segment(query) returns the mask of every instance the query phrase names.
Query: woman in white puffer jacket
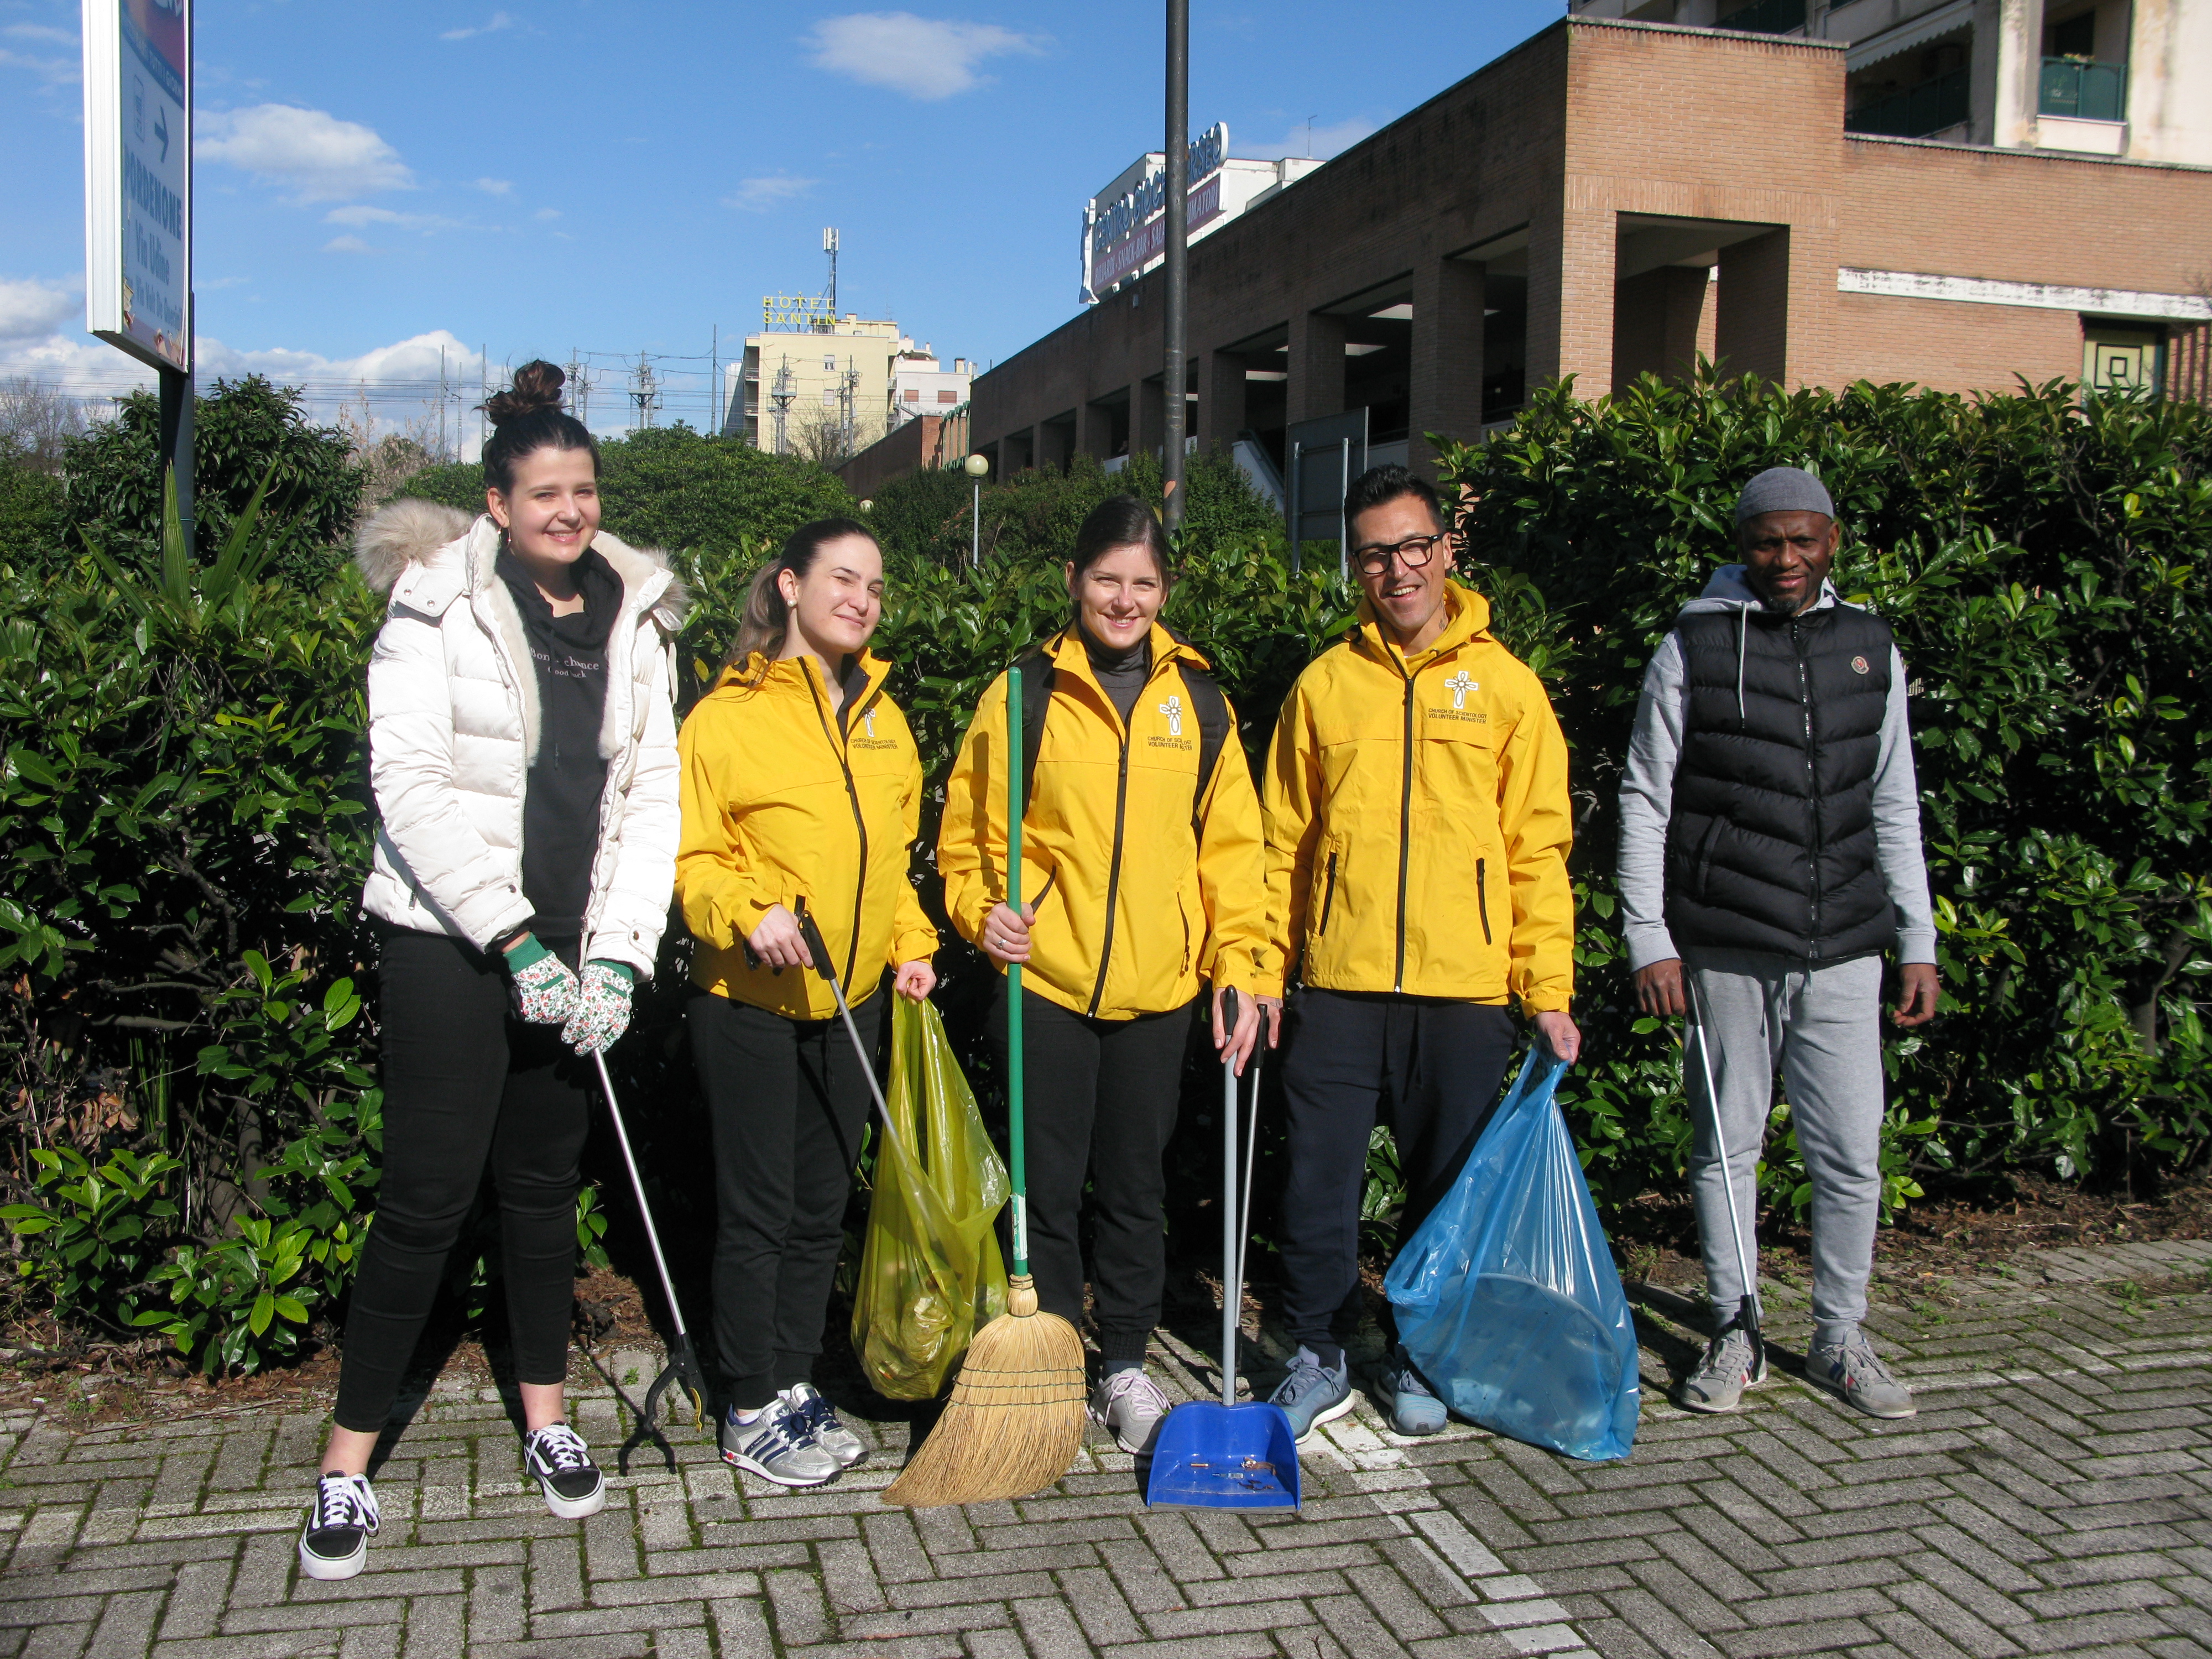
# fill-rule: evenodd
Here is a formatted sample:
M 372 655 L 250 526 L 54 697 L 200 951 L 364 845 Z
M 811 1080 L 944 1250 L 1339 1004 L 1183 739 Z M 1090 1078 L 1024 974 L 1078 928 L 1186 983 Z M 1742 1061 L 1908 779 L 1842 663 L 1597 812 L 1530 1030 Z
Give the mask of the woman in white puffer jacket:
M 559 409 L 560 369 L 529 363 L 485 406 L 495 428 L 483 453 L 489 513 L 476 519 L 422 501 L 398 501 L 372 518 L 359 537 L 358 563 L 389 604 L 368 671 L 370 773 L 380 822 L 363 904 L 380 933 L 384 1153 L 376 1214 L 352 1293 L 334 1422 L 299 1553 L 308 1577 L 343 1579 L 361 1571 L 379 1514 L 365 1472 L 487 1164 L 499 1194 L 506 1300 L 526 1425 L 525 1467 L 556 1516 L 579 1519 L 605 1504 L 605 1480 L 565 1418 L 563 1394 L 574 1262 L 574 1204 L 589 1107 L 587 1061 L 625 1030 L 635 981 L 652 973 L 670 903 L 680 822 L 672 647 L 686 599 L 662 558 L 599 532 L 598 454 L 586 429 Z

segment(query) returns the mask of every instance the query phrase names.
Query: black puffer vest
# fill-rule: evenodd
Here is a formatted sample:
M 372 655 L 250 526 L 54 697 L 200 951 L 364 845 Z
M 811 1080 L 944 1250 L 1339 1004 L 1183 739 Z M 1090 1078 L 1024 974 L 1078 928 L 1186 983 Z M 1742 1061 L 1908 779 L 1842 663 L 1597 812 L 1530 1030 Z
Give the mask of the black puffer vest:
M 1748 949 L 1826 963 L 1876 951 L 1895 942 L 1895 916 L 1878 863 L 1871 795 L 1892 671 L 1893 636 L 1885 621 L 1861 609 L 1835 605 L 1788 617 L 1756 610 L 1692 614 L 1675 630 L 1686 660 L 1688 705 L 1667 839 L 1666 921 L 1678 946 Z

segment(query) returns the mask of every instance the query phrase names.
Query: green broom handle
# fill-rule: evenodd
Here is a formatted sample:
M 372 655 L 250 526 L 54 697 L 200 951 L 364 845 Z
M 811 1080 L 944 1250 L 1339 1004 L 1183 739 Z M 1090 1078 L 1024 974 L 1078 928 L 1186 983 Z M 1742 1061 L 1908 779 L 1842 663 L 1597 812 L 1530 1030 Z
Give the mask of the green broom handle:
M 1021 964 L 1014 963 L 1008 965 L 1007 1012 L 1010 1165 L 1012 1206 L 1012 1235 L 1014 1275 L 1028 1275 L 1024 1126 L 1024 1120 L 1023 994 Z M 1021 672 L 1018 665 L 1008 670 L 1006 700 L 1007 754 L 1007 903 L 1018 917 L 1021 915 L 1023 732 Z

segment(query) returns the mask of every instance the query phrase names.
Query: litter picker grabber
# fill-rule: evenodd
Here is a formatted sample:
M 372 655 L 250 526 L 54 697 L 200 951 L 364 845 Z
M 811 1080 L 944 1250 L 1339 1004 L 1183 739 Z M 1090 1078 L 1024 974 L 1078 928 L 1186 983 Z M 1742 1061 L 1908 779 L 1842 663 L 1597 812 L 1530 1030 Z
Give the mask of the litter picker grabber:
M 1243 1299 L 1245 1226 L 1238 1192 L 1239 1091 L 1233 1056 L 1224 1054 L 1223 1319 L 1220 1402 L 1191 1401 L 1175 1407 L 1161 1427 L 1151 1457 L 1146 1498 L 1149 1506 L 1262 1509 L 1299 1506 L 1301 1487 L 1295 1437 L 1282 1409 L 1270 1402 L 1236 1403 L 1238 1332 Z M 1222 995 L 1224 1025 L 1233 1031 L 1237 1018 L 1237 994 L 1228 989 Z M 1259 1080 L 1256 1069 L 1252 1081 L 1255 1134 Z
M 816 971 L 830 984 L 841 1017 L 850 1038 L 888 1138 L 898 1142 L 900 1134 L 877 1076 L 874 1060 L 860 1036 L 834 965 L 833 958 L 803 898 L 797 906 L 796 917 Z
M 673 1331 L 668 1362 L 647 1390 L 632 1437 L 622 1446 L 617 1461 L 618 1472 L 626 1474 L 629 1455 L 635 1447 L 649 1438 L 658 1441 L 669 1457 L 672 1472 L 677 1465 L 673 1449 L 656 1428 L 656 1414 L 661 1396 L 673 1386 L 689 1397 L 694 1409 L 694 1428 L 703 1428 L 706 1397 L 703 1373 L 694 1352 L 678 1300 L 663 1255 L 653 1216 L 612 1085 L 604 1053 L 596 1051 L 594 1056 L 607 1104 L 670 1313 Z
M 1721 1109 L 1708 1053 L 1708 1028 L 1699 1002 L 1692 971 L 1686 962 L 1681 969 L 1691 1029 L 1695 1032 L 1701 1073 L 1705 1085 L 1714 1147 L 1720 1164 L 1732 1240 L 1739 1265 L 1742 1296 L 1736 1314 L 1719 1328 L 1723 1332 L 1732 1325 L 1746 1333 L 1753 1350 L 1752 1379 L 1763 1381 L 1766 1373 L 1766 1358 L 1755 1281 L 1746 1247 L 1721 1117 Z
M 900 1476 L 882 1494 L 884 1504 L 922 1508 L 1031 1496 L 1064 1475 L 1081 1443 L 1085 1416 L 1085 1363 L 1081 1339 L 1069 1321 L 1041 1310 L 1028 1263 L 1023 1057 L 1021 968 L 1014 963 L 1007 972 L 1008 1095 L 1012 1260 L 1006 1311 L 975 1334 L 942 1414 Z M 1021 915 L 1023 781 L 1021 669 L 1008 671 L 1006 694 L 1007 905 Z

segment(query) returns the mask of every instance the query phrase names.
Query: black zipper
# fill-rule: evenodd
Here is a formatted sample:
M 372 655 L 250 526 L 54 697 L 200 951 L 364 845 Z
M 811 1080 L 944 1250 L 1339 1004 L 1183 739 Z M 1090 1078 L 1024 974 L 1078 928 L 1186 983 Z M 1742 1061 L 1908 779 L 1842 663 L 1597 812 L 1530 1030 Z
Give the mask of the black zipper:
M 1486 908 L 1486 860 L 1479 857 L 1477 863 L 1478 904 L 1486 944 L 1494 943 Z
M 1413 774 L 1414 678 L 1394 652 L 1393 657 L 1405 681 L 1403 711 L 1401 795 L 1394 992 L 1402 993 L 1407 940 L 1406 917 L 1410 852 L 1410 800 Z
M 1810 927 L 1807 945 L 1808 960 L 1819 960 L 1821 902 L 1822 823 L 1813 716 L 1805 648 L 1797 619 L 1790 622 L 1791 641 L 1796 656 L 1805 737 L 1808 805 L 1812 820 L 1812 843 L 1810 862 Z
M 1326 871 L 1324 902 L 1316 936 L 1325 936 L 1333 908 L 1333 900 L 1336 884 L 1338 854 L 1333 851 L 1329 856 Z
M 817 708 L 818 718 L 842 772 L 855 823 L 859 848 L 858 874 L 855 885 L 853 921 L 848 944 L 848 960 L 842 981 L 850 997 L 861 926 L 869 854 L 868 838 L 856 786 L 845 751 L 833 732 L 819 689 L 815 684 L 813 675 L 802 660 L 800 665 Z
M 1101 1002 L 1108 973 L 1115 930 L 1119 876 L 1123 855 L 1124 820 L 1128 771 L 1129 735 L 1127 725 L 1124 721 L 1121 736 L 1114 830 L 1100 964 L 1086 1014 L 1095 1018 Z

